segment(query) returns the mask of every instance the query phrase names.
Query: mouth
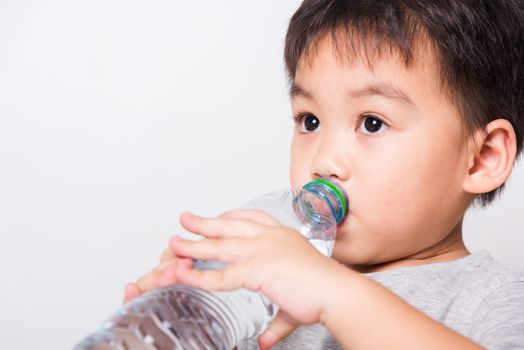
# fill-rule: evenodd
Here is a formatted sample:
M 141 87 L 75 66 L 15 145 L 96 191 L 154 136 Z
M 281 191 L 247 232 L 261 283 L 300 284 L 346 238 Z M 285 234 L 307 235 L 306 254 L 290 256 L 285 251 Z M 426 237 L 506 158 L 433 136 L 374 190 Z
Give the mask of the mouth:
M 349 220 L 353 220 L 351 219 L 352 215 L 352 211 L 348 208 L 347 214 L 346 214 L 344 218 L 337 226 L 337 231 L 336 238 L 346 236 L 348 233 L 348 229 L 347 228 Z

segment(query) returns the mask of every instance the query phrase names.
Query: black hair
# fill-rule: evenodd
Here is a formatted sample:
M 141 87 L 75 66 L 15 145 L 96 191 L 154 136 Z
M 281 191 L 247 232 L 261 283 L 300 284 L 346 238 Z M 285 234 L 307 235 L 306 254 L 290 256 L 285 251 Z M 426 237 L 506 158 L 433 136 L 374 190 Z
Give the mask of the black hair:
M 331 34 L 338 51 L 341 32 L 346 40 L 346 49 L 355 49 L 355 45 L 363 45 L 368 59 L 394 50 L 403 57 L 407 67 L 411 64 L 418 44 L 424 42 L 429 43 L 438 60 L 438 70 L 442 83 L 461 115 L 463 125 L 471 136 L 494 119 L 505 118 L 510 122 L 515 130 L 517 143 L 517 157 L 521 154 L 523 146 L 524 122 L 524 0 L 305 0 L 291 18 L 286 37 L 284 56 L 290 82 L 294 81 L 299 61 L 306 56 L 324 35 Z M 491 192 L 480 194 L 477 198 L 482 206 L 489 204 L 503 190 L 504 184 Z

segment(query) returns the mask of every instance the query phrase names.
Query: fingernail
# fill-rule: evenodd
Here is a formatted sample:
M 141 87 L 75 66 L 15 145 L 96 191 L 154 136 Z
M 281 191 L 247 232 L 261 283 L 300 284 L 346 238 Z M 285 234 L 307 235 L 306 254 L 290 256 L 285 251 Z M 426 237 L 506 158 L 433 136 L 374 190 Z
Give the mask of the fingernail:
M 178 262 L 188 268 L 192 268 L 193 266 L 193 260 L 188 258 L 184 258 L 182 259 Z
M 184 241 L 182 237 L 178 236 L 172 236 L 170 240 L 171 249 L 173 249 L 182 245 L 183 241 Z

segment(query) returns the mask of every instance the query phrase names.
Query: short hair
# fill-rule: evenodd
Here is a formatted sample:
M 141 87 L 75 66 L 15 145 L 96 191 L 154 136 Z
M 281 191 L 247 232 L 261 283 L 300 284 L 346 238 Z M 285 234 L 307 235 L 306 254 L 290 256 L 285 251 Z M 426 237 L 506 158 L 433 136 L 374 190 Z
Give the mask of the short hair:
M 339 53 L 341 33 L 346 40 L 345 53 L 356 53 L 355 46 L 364 47 L 368 61 L 386 52 L 396 51 L 404 60 L 408 68 L 412 62 L 417 43 L 428 43 L 436 55 L 441 83 L 460 113 L 462 124 L 470 135 L 497 118 L 506 118 L 515 129 L 517 144 L 517 158 L 522 151 L 524 127 L 524 1 L 518 0 L 305 0 L 291 18 L 286 36 L 284 55 L 288 78 L 292 84 L 300 60 L 309 54 L 321 37 L 331 34 Z M 487 193 L 480 194 L 477 198 L 482 206 L 489 205 L 504 187 L 503 183 L 499 188 Z

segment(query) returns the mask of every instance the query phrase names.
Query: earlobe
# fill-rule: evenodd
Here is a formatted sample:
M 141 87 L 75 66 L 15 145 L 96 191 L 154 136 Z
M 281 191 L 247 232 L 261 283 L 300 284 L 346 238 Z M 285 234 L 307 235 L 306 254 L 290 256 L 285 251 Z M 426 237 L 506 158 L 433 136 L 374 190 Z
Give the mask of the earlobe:
M 510 122 L 505 119 L 498 119 L 487 124 L 484 130 L 480 130 L 471 140 L 468 157 L 468 171 L 463 185 L 466 192 L 475 194 L 486 193 L 491 191 L 499 187 L 504 183 L 511 173 L 515 161 L 516 153 L 516 137 L 514 129 Z

